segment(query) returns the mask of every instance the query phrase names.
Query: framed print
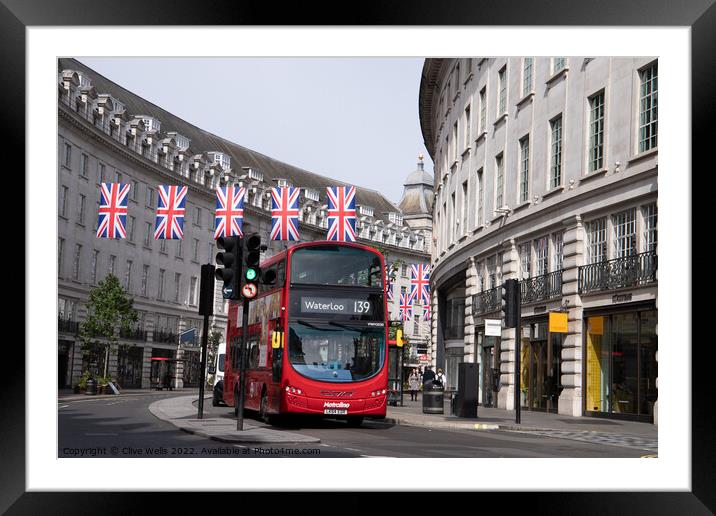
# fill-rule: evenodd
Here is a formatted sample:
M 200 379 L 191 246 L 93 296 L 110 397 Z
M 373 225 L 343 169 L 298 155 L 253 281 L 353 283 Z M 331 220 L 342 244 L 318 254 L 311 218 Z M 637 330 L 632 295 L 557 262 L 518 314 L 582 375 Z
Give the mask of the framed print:
M 691 167 L 709 146 L 716 10 L 712 2 L 625 4 L 524 3 L 443 5 L 420 1 L 409 9 L 361 7 L 360 24 L 308 8 L 268 9 L 259 4 L 144 3 L 1 1 L 0 46 L 5 73 L 2 100 L 8 152 L 6 171 L 23 170 L 25 200 L 24 221 L 24 348 L 8 338 L 1 450 L 0 507 L 9 514 L 137 511 L 135 491 L 288 491 L 301 503 L 320 492 L 345 491 L 357 501 L 369 491 L 400 491 L 406 496 L 478 491 L 507 508 L 503 491 L 514 491 L 525 510 L 593 514 L 632 512 L 708 514 L 716 510 L 709 376 L 710 348 L 706 342 L 693 345 L 693 315 L 703 311 L 691 292 L 693 228 Z M 311 67 L 326 58 L 343 63 L 416 61 L 413 90 L 393 91 L 376 71 L 373 84 L 387 98 L 410 97 L 420 132 L 418 170 L 366 184 L 336 172 L 335 183 L 321 183 L 290 156 L 280 158 L 190 118 L 113 75 L 109 61 L 132 67 L 136 76 L 153 67 L 165 69 L 157 79 L 196 87 L 183 98 L 214 102 L 218 113 L 259 94 L 238 83 L 243 80 L 261 85 L 273 64 L 291 69 L 274 100 L 277 105 Z M 223 341 L 202 372 L 199 303 L 203 293 L 198 266 L 216 256 L 217 206 L 242 220 L 241 232 L 263 234 L 262 264 L 249 283 L 256 309 L 243 315 L 230 289 L 215 295 Z M 267 456 L 249 462 L 216 454 L 247 447 L 201 427 L 205 414 L 235 432 L 232 404 L 254 410 L 267 425 L 290 404 L 311 406 L 301 380 L 321 391 L 321 416 L 337 417 L 341 426 L 272 429 L 286 439 L 320 435 L 324 442 L 290 444 L 323 451 L 320 457 Z M 115 323 L 119 345 L 91 331 L 88 292 L 100 287 L 106 272 L 129 291 L 139 314 Z M 466 424 L 449 429 L 414 423 L 429 413 L 424 404 L 405 417 L 402 391 L 413 390 L 407 375 L 428 363 L 441 371 L 445 411 L 430 422 Z M 332 143 L 325 127 L 317 131 L 315 154 L 341 147 L 344 161 L 363 161 L 366 177 L 381 166 L 379 147 L 393 141 L 374 127 L 364 141 Z M 584 440 L 647 424 L 650 451 L 589 454 Z M 509 277 L 521 280 L 519 330 L 500 326 L 500 305 L 488 293 Z M 348 131 L 353 111 L 348 88 L 342 105 L 312 105 L 314 112 L 286 111 L 306 124 L 327 113 L 336 132 Z M 346 250 L 339 262 L 323 259 L 317 251 L 301 264 L 301 251 L 335 231 Z M 352 411 L 350 398 L 386 398 L 374 425 Z M 401 356 L 387 320 L 399 320 L 400 292 L 405 300 L 401 330 L 417 347 Z M 409 251 L 426 265 L 422 296 L 408 295 L 411 283 Z M 302 129 L 277 119 L 271 138 L 287 149 Z M 251 60 L 265 67 L 221 85 L 222 65 L 238 68 Z M 477 414 L 469 426 L 459 415 L 465 389 L 474 391 Z M 346 394 L 354 378 L 369 382 L 382 374 L 386 382 L 360 395 Z M 206 404 L 188 399 L 205 374 L 213 374 Z M 91 400 L 99 388 L 119 404 L 95 412 Z M 377 255 L 378 265 L 362 271 L 358 249 Z M 559 433 L 539 435 L 536 421 L 558 421 Z M 108 456 L 127 430 L 148 444 L 124 443 Z M 131 400 L 144 404 L 141 418 L 126 415 Z M 389 435 L 396 427 L 407 435 L 400 451 Z M 162 400 L 179 400 L 184 404 L 171 418 Z M 390 281 L 368 295 L 375 273 Z M 454 431 L 454 442 L 437 444 L 439 431 Z M 465 387 L 469 366 L 477 365 L 474 387 Z M 222 199 L 234 185 L 241 204 Z M 560 319 L 559 332 L 544 324 L 553 314 Z M 218 69 L 212 74 L 199 63 L 211 59 Z M 189 459 L 175 450 L 204 449 Z M 249 384 L 229 383 L 241 370 Z M 330 450 L 331 436 L 340 434 L 342 445 Z M 171 508 L 181 497 L 162 496 Z M 274 282 L 260 283 L 269 267 Z M 402 360 L 394 377 L 388 366 Z

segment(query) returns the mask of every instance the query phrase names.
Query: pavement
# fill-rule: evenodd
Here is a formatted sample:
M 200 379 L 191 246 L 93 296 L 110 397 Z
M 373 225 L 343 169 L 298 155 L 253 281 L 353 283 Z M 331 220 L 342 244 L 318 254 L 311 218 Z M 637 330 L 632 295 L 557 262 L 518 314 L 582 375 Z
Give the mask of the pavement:
M 402 405 L 389 406 L 383 423 L 390 424 L 444 429 L 482 431 L 496 430 L 527 433 L 581 441 L 645 449 L 658 452 L 658 427 L 654 424 L 623 420 L 588 417 L 578 417 L 542 412 L 521 410 L 521 424 L 515 423 L 515 411 L 478 406 L 476 418 L 463 418 L 452 415 L 450 399 L 445 400 L 443 414 L 423 413 L 421 393 L 417 401 L 411 401 L 409 395 L 404 395 Z M 180 389 L 173 391 L 159 391 L 168 395 L 150 405 L 149 410 L 156 417 L 172 424 L 183 431 L 219 441 L 233 443 L 283 443 L 288 444 L 319 443 L 320 439 L 293 432 L 285 431 L 252 419 L 245 418 L 242 431 L 236 430 L 236 420 L 232 418 L 211 418 L 197 419 L 195 403 L 198 399 L 198 389 Z M 119 395 L 75 395 L 69 392 L 60 394 L 58 401 L 74 401 L 84 399 L 115 398 Z M 158 391 L 143 389 L 139 390 L 123 390 L 119 396 L 156 395 Z M 210 393 L 205 399 L 211 399 Z
M 515 423 L 515 411 L 481 406 L 477 406 L 477 418 L 461 418 L 451 414 L 451 400 L 445 400 L 443 414 L 426 414 L 422 412 L 422 393 L 416 401 L 410 401 L 410 394 L 403 396 L 403 405 L 388 406 L 386 422 L 405 425 L 447 429 L 478 430 L 496 430 L 527 433 L 587 442 L 595 442 L 617 446 L 634 447 L 654 451 L 658 451 L 658 426 L 651 423 L 592 417 L 578 417 L 521 409 L 520 424 Z
M 275 429 L 267 425 L 244 418 L 242 431 L 237 430 L 237 421 L 232 418 L 208 418 L 196 419 L 197 410 L 193 403 L 198 400 L 198 395 L 192 395 L 167 398 L 156 401 L 149 406 L 149 411 L 158 418 L 172 424 L 183 431 L 218 441 L 229 443 L 276 444 L 302 444 L 321 443 L 320 439 L 302 434 Z M 211 400 L 211 394 L 204 398 Z

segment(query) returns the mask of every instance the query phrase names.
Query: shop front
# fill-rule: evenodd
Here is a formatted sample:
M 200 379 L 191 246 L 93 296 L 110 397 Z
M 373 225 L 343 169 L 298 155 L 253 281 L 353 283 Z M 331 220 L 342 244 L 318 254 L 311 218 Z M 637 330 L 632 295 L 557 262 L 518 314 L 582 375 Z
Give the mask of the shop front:
M 522 324 L 521 355 L 521 406 L 527 410 L 539 411 L 556 413 L 558 408 L 558 399 L 563 387 L 560 383 L 561 373 L 561 354 L 564 333 L 549 332 L 549 320 L 547 315 L 537 318 L 523 319 Z
M 585 403 L 584 412 L 588 415 L 622 418 L 653 422 L 654 405 L 658 396 L 656 385 L 658 370 L 656 357 L 658 349 L 657 328 L 657 309 L 652 305 L 622 308 L 618 310 L 593 310 L 585 311 L 584 323 Z
M 143 347 L 132 345 L 119 347 L 117 362 L 117 379 L 121 388 L 141 388 L 143 364 Z

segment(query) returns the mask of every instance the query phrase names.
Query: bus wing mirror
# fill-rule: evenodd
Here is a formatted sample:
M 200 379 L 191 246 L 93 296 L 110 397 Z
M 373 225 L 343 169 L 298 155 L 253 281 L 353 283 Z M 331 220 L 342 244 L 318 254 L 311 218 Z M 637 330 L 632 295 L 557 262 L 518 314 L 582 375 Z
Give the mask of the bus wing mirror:
M 279 349 L 282 347 L 283 339 L 283 332 L 274 330 L 272 333 L 272 348 L 275 349 Z

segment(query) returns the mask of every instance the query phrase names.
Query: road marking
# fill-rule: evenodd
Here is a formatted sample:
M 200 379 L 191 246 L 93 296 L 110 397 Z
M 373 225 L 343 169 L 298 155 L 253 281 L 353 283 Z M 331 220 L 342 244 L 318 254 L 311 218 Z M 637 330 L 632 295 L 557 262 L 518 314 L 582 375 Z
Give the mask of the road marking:
M 645 455 L 642 455 L 641 458 L 658 458 L 658 455 L 654 454 L 649 454 Z
M 86 436 L 117 436 L 120 434 L 116 433 L 85 433 Z
M 66 408 L 70 405 L 62 405 L 57 408 Z

